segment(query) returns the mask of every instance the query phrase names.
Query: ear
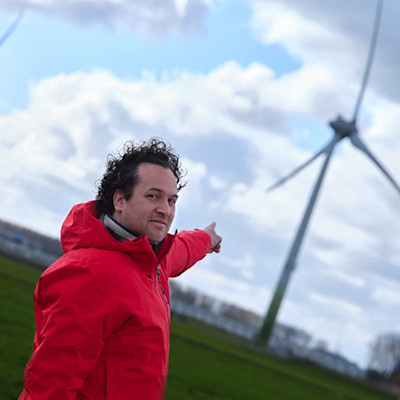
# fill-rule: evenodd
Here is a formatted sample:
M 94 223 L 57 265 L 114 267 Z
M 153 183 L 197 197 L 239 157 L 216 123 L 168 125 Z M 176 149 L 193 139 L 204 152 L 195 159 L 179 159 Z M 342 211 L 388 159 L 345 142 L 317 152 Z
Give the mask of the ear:
M 120 212 L 123 210 L 125 202 L 126 201 L 123 193 L 121 190 L 117 189 L 114 193 L 113 198 L 113 203 L 115 211 Z

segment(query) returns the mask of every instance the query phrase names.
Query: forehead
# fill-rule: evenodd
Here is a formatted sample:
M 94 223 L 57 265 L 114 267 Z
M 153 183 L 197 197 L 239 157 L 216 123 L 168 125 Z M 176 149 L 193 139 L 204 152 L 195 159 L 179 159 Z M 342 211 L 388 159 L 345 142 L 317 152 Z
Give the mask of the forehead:
M 148 163 L 141 163 L 138 167 L 138 186 L 140 186 L 144 189 L 149 189 L 153 188 L 162 190 L 169 193 L 172 192 L 172 194 L 177 193 L 177 182 L 176 178 L 171 170 L 162 166 L 156 164 Z

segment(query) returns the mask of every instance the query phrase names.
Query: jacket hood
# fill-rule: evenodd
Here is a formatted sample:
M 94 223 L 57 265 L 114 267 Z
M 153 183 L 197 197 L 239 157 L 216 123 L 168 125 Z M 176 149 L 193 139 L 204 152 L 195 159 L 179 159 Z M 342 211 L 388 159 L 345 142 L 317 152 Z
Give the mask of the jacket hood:
M 115 239 L 107 230 L 99 218 L 100 214 L 97 208 L 96 201 L 92 201 L 75 205 L 67 216 L 61 228 L 61 241 L 62 247 L 65 253 L 75 249 L 86 248 L 96 248 L 130 253 L 133 258 L 137 259 L 141 253 L 151 253 L 155 258 L 156 256 L 153 251 L 149 240 L 143 235 L 133 240 L 128 240 L 121 242 Z M 173 242 L 174 236 L 168 234 L 157 253 L 157 257 L 159 260 L 167 253 Z

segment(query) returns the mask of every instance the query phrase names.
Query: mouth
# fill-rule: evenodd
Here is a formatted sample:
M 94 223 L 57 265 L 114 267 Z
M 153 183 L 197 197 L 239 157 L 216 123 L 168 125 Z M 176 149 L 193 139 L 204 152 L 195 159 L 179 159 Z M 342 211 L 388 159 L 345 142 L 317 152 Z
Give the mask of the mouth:
M 153 220 L 150 221 L 150 222 L 160 227 L 165 227 L 167 226 L 167 222 L 163 220 L 155 219 Z

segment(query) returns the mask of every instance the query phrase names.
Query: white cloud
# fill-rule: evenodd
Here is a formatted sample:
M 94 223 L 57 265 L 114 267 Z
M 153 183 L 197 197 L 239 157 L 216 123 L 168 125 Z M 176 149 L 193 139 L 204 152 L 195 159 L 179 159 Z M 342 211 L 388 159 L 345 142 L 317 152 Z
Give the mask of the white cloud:
M 227 186 L 227 182 L 220 178 L 216 176 L 212 176 L 209 180 L 211 187 L 217 190 L 222 190 L 226 188 Z
M 326 270 L 322 272 L 322 273 L 326 275 L 326 279 L 337 279 L 346 284 L 353 286 L 357 288 L 361 288 L 366 286 L 365 278 L 364 278 L 360 276 L 353 276 L 340 269 L 338 270 Z
M 350 83 L 358 91 L 364 71 L 368 53 L 377 4 L 376 0 L 355 0 L 350 3 L 344 0 L 321 2 L 317 0 L 278 0 L 267 1 L 263 0 L 248 0 L 253 10 L 251 24 L 255 33 L 262 42 L 281 44 L 291 53 L 308 65 L 322 62 L 343 82 Z M 400 8 L 400 4 L 395 0 L 384 1 L 378 45 L 369 84 L 370 90 L 374 89 L 394 99 L 399 99 L 400 85 L 395 77 L 398 73 L 398 68 L 400 60 L 398 53 L 392 50 L 399 47 L 399 37 L 396 33 Z
M 251 84 L 258 85 L 252 79 L 254 68 L 258 71 L 262 70 L 260 66 L 250 67 L 247 71 L 230 62 L 207 75 L 192 75 L 180 72 L 158 81 L 153 75 L 144 74 L 142 79 L 131 81 L 123 81 L 106 71 L 96 71 L 87 74 L 78 73 L 47 78 L 32 86 L 30 106 L 25 110 L 18 110 L 0 117 L 1 130 L 6 133 L 0 139 L 2 157 L 1 161 L 4 183 L 20 187 L 21 202 L 33 193 L 24 193 L 26 179 L 36 184 L 38 196 L 29 199 L 30 205 L 41 207 L 44 196 L 51 198 L 60 195 L 51 191 L 52 186 L 45 184 L 51 180 L 64 183 L 64 190 L 70 193 L 62 199 L 75 198 L 74 190 L 83 197 L 88 196 L 95 190 L 93 182 L 103 174 L 106 154 L 116 151 L 124 140 L 156 136 L 161 136 L 166 138 L 205 137 L 211 141 L 217 132 L 245 138 L 248 130 L 259 136 L 263 133 L 261 127 L 249 127 L 246 119 L 237 120 L 234 116 L 235 106 L 235 75 L 240 89 L 249 78 Z M 201 182 L 206 173 L 206 166 L 188 160 L 191 178 L 193 204 L 202 205 Z M 219 173 L 210 175 L 214 188 Z M 21 222 L 29 224 L 29 218 L 21 213 Z M 59 191 L 58 184 L 52 188 Z
M 362 309 L 358 306 L 357 306 L 352 303 L 336 298 L 332 298 L 316 293 L 311 293 L 310 296 L 311 300 L 319 304 L 325 306 L 323 307 L 334 309 L 336 313 L 344 314 L 348 318 L 353 318 L 358 316 L 363 313 Z
M 389 279 L 385 279 L 384 277 L 379 277 L 377 280 L 377 285 L 373 289 L 372 298 L 378 303 L 384 306 L 398 307 L 400 303 L 400 283 L 397 281 L 393 281 Z
M 245 253 L 242 257 L 238 258 L 233 258 L 227 257 L 222 255 L 218 261 L 221 264 L 226 266 L 230 269 L 236 270 L 239 275 L 245 279 L 249 280 L 254 279 L 255 275 L 254 268 L 254 259 L 252 255 Z
M 209 4 L 204 0 L 193 0 L 189 1 L 177 0 L 130 1 L 126 0 L 86 0 L 82 1 L 68 0 L 26 0 L 24 3 L 28 12 L 39 13 L 70 21 L 76 24 L 87 27 L 95 25 L 101 25 L 114 29 L 122 26 L 127 29 L 131 29 L 156 37 L 176 31 L 186 34 L 195 33 L 200 33 L 204 31 L 204 21 L 208 12 Z M 13 0 L 0 0 L 0 10 L 17 11 L 22 3 Z
M 310 62 L 317 60 L 321 57 L 321 52 L 327 53 L 332 50 L 337 50 L 338 46 L 345 44 L 340 42 L 340 37 L 323 25 L 322 21 L 311 20 L 292 7 L 283 2 L 265 1 L 249 1 L 253 7 L 251 24 L 253 28 L 258 35 L 266 44 L 277 43 L 284 43 L 286 48 L 295 55 Z
M 191 287 L 195 284 L 197 288 L 201 288 L 202 292 L 223 301 L 241 305 L 245 309 L 260 313 L 265 310 L 259 300 L 260 299 L 270 298 L 270 294 L 268 290 L 261 285 L 254 284 L 251 286 L 239 279 L 218 272 L 217 267 L 210 262 L 206 269 L 202 261 L 197 267 L 191 269 L 179 277 L 179 281 L 186 286 Z

